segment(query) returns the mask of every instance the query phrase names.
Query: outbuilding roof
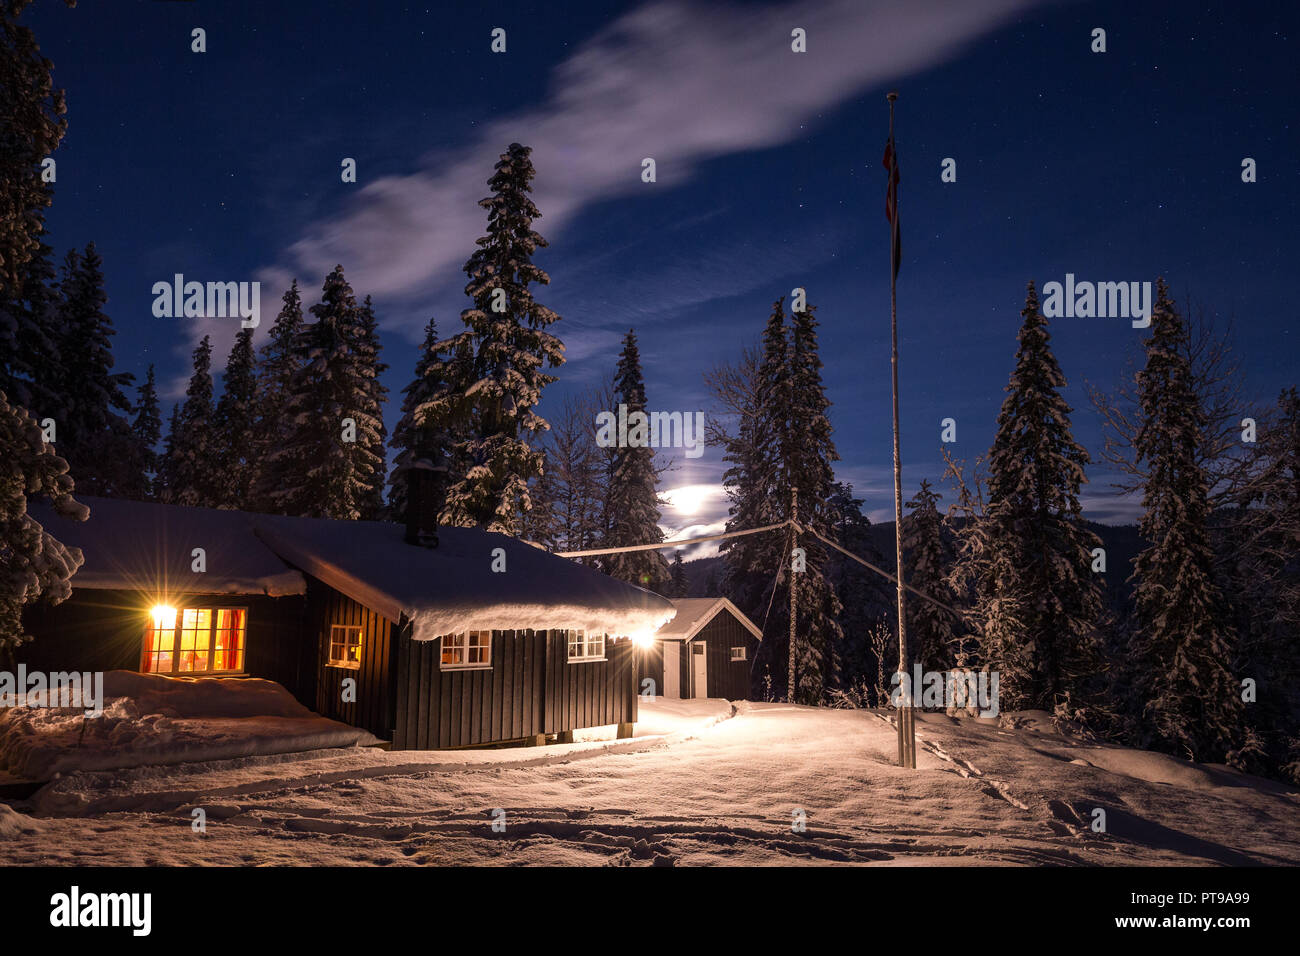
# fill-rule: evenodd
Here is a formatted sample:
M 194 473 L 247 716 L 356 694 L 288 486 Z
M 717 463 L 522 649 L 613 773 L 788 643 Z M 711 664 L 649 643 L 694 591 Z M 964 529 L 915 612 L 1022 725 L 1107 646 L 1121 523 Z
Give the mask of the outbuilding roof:
M 657 639 L 688 641 L 695 637 L 720 611 L 727 610 L 749 631 L 761 642 L 763 636 L 761 629 L 725 597 L 713 598 L 675 598 L 671 600 L 677 612 L 676 616 L 654 634 Z

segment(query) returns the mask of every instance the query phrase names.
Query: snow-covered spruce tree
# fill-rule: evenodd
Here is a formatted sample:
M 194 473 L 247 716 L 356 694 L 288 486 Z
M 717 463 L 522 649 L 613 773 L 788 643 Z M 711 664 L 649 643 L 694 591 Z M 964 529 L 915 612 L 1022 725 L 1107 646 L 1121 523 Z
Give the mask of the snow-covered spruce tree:
M 83 561 L 81 550 L 61 544 L 28 513 L 29 500 L 47 499 L 59 515 L 80 520 L 86 519 L 89 510 L 72 497 L 73 483 L 65 463 L 44 440 L 40 427 L 24 408 L 10 404 L 0 391 L 0 460 L 6 464 L 0 475 L 0 663 L 11 669 L 13 650 L 30 638 L 23 630 L 22 615 L 23 607 L 41 598 L 57 604 L 71 595 L 69 580 Z
M 488 183 L 492 194 L 479 202 L 488 212 L 488 229 L 464 268 L 469 278 L 465 291 L 475 305 L 461 313 L 466 329 L 438 348 L 451 356 L 451 367 L 462 377 L 444 398 L 430 403 L 431 426 L 447 428 L 461 435 L 453 455 L 454 480 L 449 488 L 443 521 L 517 536 L 530 503 L 528 484 L 541 473 L 542 454 L 530 441 L 548 426 L 536 411 L 543 387 L 555 379 L 543 370 L 563 363 L 563 343 L 545 330 L 560 317 L 534 300 L 530 286 L 549 283 L 549 276 L 532 262 L 534 251 L 547 243 L 531 226 L 540 215 L 529 194 L 534 173 L 529 149 L 515 142 L 502 154 Z
M 986 585 L 993 580 L 988 539 L 989 525 L 985 513 L 985 481 L 980 469 L 983 459 L 976 459 L 968 482 L 966 462 L 955 460 L 945 448 L 941 453 L 946 465 L 944 479 L 952 479 L 956 500 L 945 513 L 944 521 L 953 543 L 953 557 L 947 582 L 955 607 L 964 614 L 957 629 L 958 642 L 954 649 L 954 664 L 960 668 L 983 666 L 982 653 L 989 618 Z
M 38 239 L 37 249 L 24 267 L 21 285 L 0 295 L 0 388 L 10 396 L 12 402 L 28 408 L 38 420 L 49 417 L 61 421 L 64 413 L 62 397 L 63 371 L 58 349 L 59 296 L 51 248 Z
M 21 362 L 19 317 L 9 310 L 13 304 L 24 300 L 23 290 L 30 287 L 29 260 L 38 254 L 44 227 L 44 212 L 51 204 L 52 192 L 43 178 L 43 161 L 55 152 L 66 130 L 66 102 L 64 92 L 53 85 L 53 64 L 42 55 L 34 32 L 18 19 L 30 0 L 9 0 L 0 6 L 0 145 L 0 338 L 0 368 L 9 370 L 11 361 Z M 9 387 L 9 382 L 0 381 L 0 387 Z M 10 402 L 18 398 L 10 392 Z
M 531 507 L 522 517 L 520 537 L 548 551 L 556 551 L 560 533 L 560 525 L 557 512 L 557 499 L 558 487 L 553 472 L 548 449 L 544 446 L 541 450 L 543 457 L 541 473 L 531 482 L 529 490 Z
M 135 500 L 153 500 L 156 494 L 155 481 L 159 467 L 158 443 L 161 439 L 162 429 L 154 366 L 150 364 L 144 384 L 138 387 L 134 418 L 131 425 L 132 451 L 130 482 L 122 489 L 122 496 Z
M 830 665 L 827 670 L 827 683 L 837 694 L 866 706 L 875 706 L 874 688 L 879 670 L 872 636 L 879 625 L 893 633 L 896 608 L 894 592 L 888 580 L 837 552 L 828 554 L 827 573 L 841 604 L 840 621 L 843 637 L 839 644 L 830 648 Z M 871 522 L 862 510 L 863 500 L 855 497 L 852 485 L 836 481 L 828 502 L 831 516 L 829 537 L 847 550 L 882 568 L 888 566 L 871 539 Z M 892 672 L 896 663 L 896 651 L 893 662 L 886 662 L 886 670 Z
M 1282 391 L 1275 406 L 1257 417 L 1257 442 L 1246 444 L 1230 476 L 1230 506 L 1215 516 L 1216 580 L 1220 581 L 1239 641 L 1233 673 L 1256 681 L 1256 699 L 1244 706 L 1242 738 L 1228 762 L 1249 772 L 1300 782 L 1300 644 L 1294 637 L 1300 630 L 1300 487 L 1300 393 L 1293 387 Z
M 372 504 L 375 475 L 383 469 L 383 458 L 373 450 L 383 446 L 382 422 L 372 413 L 374 357 L 365 347 L 360 310 L 340 264 L 325 279 L 321 301 L 310 310 L 317 321 L 304 325 L 296 339 L 292 376 L 288 384 L 283 420 L 289 428 L 264 461 L 270 511 L 292 515 L 355 520 L 364 517 Z
M 367 295 L 357 314 L 355 330 L 356 342 L 354 349 L 362 378 L 362 389 L 358 404 L 365 416 L 377 424 L 377 432 L 367 429 L 358 432 L 358 443 L 365 443 L 365 461 L 379 460 L 368 480 L 369 490 L 362 503 L 360 517 L 364 520 L 376 520 L 384 514 L 384 489 L 386 481 L 386 455 L 387 433 L 383 419 L 383 407 L 387 400 L 388 391 L 379 378 L 389 367 L 379 359 L 381 349 L 371 296 Z
M 215 504 L 219 507 L 241 510 L 246 509 L 251 496 L 256 463 L 255 454 L 257 384 L 254 349 L 252 344 L 253 328 L 238 331 L 225 368 L 222 394 L 216 405 L 213 422 L 212 447 L 213 464 L 222 474 L 214 486 Z
M 1145 704 L 1141 729 L 1148 743 L 1197 761 L 1223 761 L 1234 748 L 1242 725 L 1240 690 L 1229 669 L 1235 651 L 1222 597 L 1213 577 L 1213 555 L 1208 536 L 1209 507 L 1206 475 L 1197 462 L 1197 449 L 1205 417 L 1182 346 L 1186 330 L 1161 278 L 1151 318 L 1151 337 L 1145 342 L 1146 362 L 1137 379 L 1143 420 L 1135 441 L 1137 458 L 1147 469 L 1139 529 L 1146 546 L 1135 560 L 1134 580 L 1137 624 L 1132 643 L 1132 658 L 1139 672 L 1137 684 Z
M 620 547 L 664 541 L 659 525 L 661 500 L 656 491 L 658 475 L 654 459 L 655 451 L 649 445 L 648 425 L 637 426 L 629 424 L 627 446 L 614 446 L 612 471 L 606 497 L 607 520 L 609 531 L 603 547 Z M 615 408 L 611 411 L 618 416 L 618 405 L 625 405 L 629 422 L 636 411 L 648 416 L 646 392 L 635 333 L 631 329 L 625 335 L 614 381 Z M 607 574 L 660 593 L 666 589 L 670 577 L 665 559 L 659 551 L 640 551 L 612 554 L 605 557 L 603 567 Z
M 1069 407 L 1059 393 L 1067 383 L 1050 348 L 1047 324 L 1041 313 L 1033 282 L 1029 283 L 1016 360 L 998 420 L 998 429 L 989 457 L 988 547 L 1010 558 L 1010 576 L 990 577 L 985 581 L 990 611 L 1017 605 L 1020 628 L 1018 653 L 1007 657 L 1005 647 L 985 646 L 986 665 L 1001 672 L 1001 693 L 1005 706 L 1051 709 L 1083 696 L 1086 681 L 1100 668 L 1098 630 L 1102 604 L 1100 586 L 1092 571 L 1092 552 L 1101 542 L 1084 524 L 1078 498 L 1089 454 L 1072 438 Z M 993 622 L 994 630 L 1007 635 L 1006 622 Z
M 947 582 L 951 571 L 951 558 L 943 534 L 943 518 L 936 506 L 941 496 L 932 490 L 928 481 L 923 480 L 919 489 L 906 506 L 910 513 L 903 518 L 903 543 L 908 584 L 950 607 L 954 602 Z M 950 612 L 914 595 L 909 595 L 907 603 L 908 634 L 912 659 L 922 666 L 923 671 L 944 671 L 952 667 L 955 647 L 958 642 L 959 623 Z
M 419 421 L 428 421 L 425 414 L 429 402 L 446 392 L 448 385 L 447 371 L 442 356 L 437 352 L 438 338 L 435 320 L 431 318 L 426 326 L 412 380 L 403 390 L 402 416 L 393 431 L 390 445 L 395 451 L 394 466 L 390 479 L 388 502 L 389 513 L 393 520 L 405 522 L 408 497 L 409 469 L 415 462 L 424 461 L 439 467 L 449 467 L 452 437 L 449 431 L 432 423 L 420 426 Z
M 161 500 L 173 504 L 207 507 L 217 507 L 224 474 L 219 458 L 215 455 L 216 439 L 214 432 L 213 382 L 211 374 L 211 347 L 209 337 L 205 335 L 193 352 L 193 370 L 183 403 L 173 410 L 160 470 L 162 488 L 160 494 Z
M 132 383 L 132 375 L 114 372 L 111 339 L 115 333 L 111 320 L 103 311 L 107 301 L 101 259 L 91 242 L 80 256 L 73 250 L 67 254 L 61 280 L 61 303 L 58 322 L 58 349 L 62 362 L 60 385 L 63 394 L 64 418 L 57 421 L 56 447 L 76 476 L 81 493 L 112 496 L 129 483 L 130 429 L 126 416 L 132 409 L 123 389 Z
M 789 500 L 791 488 L 798 491 L 798 516 L 801 525 L 828 537 L 834 516 L 828 503 L 834 489 L 833 462 L 839 460 L 827 414 L 831 403 L 825 395 L 816 331 L 815 307 L 810 305 L 791 311 L 789 412 L 786 430 L 778 442 L 781 458 L 777 491 L 780 500 Z M 797 543 L 806 553 L 806 570 L 797 574 L 796 699 L 809 704 L 821 703 L 826 688 L 828 665 L 834 648 L 842 642 L 843 635 L 839 620 L 842 607 L 827 572 L 828 561 L 827 548 L 816 538 L 804 533 Z
M 674 552 L 674 558 L 670 565 L 670 580 L 667 596 L 678 598 L 687 597 L 689 588 L 681 550 L 677 548 Z
M 304 327 L 300 293 L 295 278 L 289 290 L 284 293 L 281 310 L 271 328 L 268 340 L 262 347 L 257 364 L 256 404 L 257 408 L 256 432 L 251 458 L 254 473 L 249 508 L 258 512 L 277 513 L 272 499 L 277 480 L 268 465 L 271 455 L 281 447 L 293 429 L 286 413 L 291 389 L 298 367 L 300 338 Z
M 790 516 L 793 489 L 797 489 L 800 524 L 828 536 L 835 514 L 828 503 L 834 489 L 831 462 L 839 459 L 831 437 L 812 307 L 792 313 L 787 328 L 783 297 L 775 302 L 764 331 L 761 355 L 744 360 L 742 368 L 713 376 L 713 390 L 739 421 L 734 434 L 719 435 L 730 465 L 723 478 L 732 502 L 728 530 L 751 529 L 781 522 Z M 794 572 L 788 532 L 778 531 L 728 540 L 723 547 L 726 558 L 725 593 L 764 628 L 764 639 L 755 658 L 753 677 L 758 693 L 767 693 L 767 684 L 780 699 L 790 699 L 788 612 L 791 574 L 797 574 L 798 615 L 795 654 L 795 698 L 806 703 L 818 703 L 824 695 L 835 649 L 842 640 L 839 597 L 827 574 L 827 549 L 809 534 L 801 535 L 798 546 L 805 551 L 805 571 Z
M 788 503 L 776 499 L 779 438 L 787 424 L 789 396 L 788 343 L 783 298 L 776 301 L 766 324 L 760 353 L 745 353 L 738 367 L 718 370 L 711 377 L 712 388 L 723 409 L 737 421 L 732 432 L 720 432 L 716 439 L 724 448 L 723 460 L 729 463 L 722 480 L 730 501 L 726 531 L 739 531 L 776 524 L 788 518 Z M 725 564 L 720 584 L 723 593 L 760 625 L 768 619 L 767 609 L 773 604 L 773 579 L 788 566 L 787 541 L 783 531 L 727 539 L 719 546 Z M 774 685 L 784 685 L 785 659 L 778 648 L 766 650 L 761 645 L 755 659 L 755 671 L 770 669 Z

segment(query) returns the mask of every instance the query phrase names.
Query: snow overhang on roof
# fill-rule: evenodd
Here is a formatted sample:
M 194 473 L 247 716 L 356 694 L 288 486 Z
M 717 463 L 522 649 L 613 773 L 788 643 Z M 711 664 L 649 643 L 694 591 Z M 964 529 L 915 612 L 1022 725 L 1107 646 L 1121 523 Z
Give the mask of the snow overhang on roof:
M 71 579 L 72 589 L 129 590 L 160 597 L 183 594 L 229 594 L 282 596 L 306 593 L 306 582 L 301 573 L 289 568 L 253 535 L 249 515 L 243 512 L 111 499 L 75 495 L 90 511 L 87 521 L 79 522 L 58 516 L 50 507 L 37 503 L 29 512 L 58 541 L 81 549 L 86 561 Z
M 254 515 L 254 528 L 259 538 L 282 559 L 395 622 L 411 621 L 414 640 L 426 640 L 473 629 L 581 629 L 621 636 L 650 635 L 672 618 L 677 611 L 667 599 L 507 536 L 463 528 L 440 528 L 437 549 L 406 544 L 402 526 L 385 522 L 350 522 Z
M 655 636 L 662 640 L 690 641 L 719 613 L 724 609 L 728 611 L 757 639 L 761 641 L 763 636 L 761 630 L 726 597 L 720 598 L 683 598 L 673 599 L 672 603 L 677 610 L 677 615 L 670 624 L 661 629 Z

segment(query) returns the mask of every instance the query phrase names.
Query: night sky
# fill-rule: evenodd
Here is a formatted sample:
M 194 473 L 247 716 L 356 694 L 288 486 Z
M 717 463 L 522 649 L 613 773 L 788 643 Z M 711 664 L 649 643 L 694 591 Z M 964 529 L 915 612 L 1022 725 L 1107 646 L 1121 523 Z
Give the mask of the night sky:
M 883 212 L 887 90 L 897 87 L 903 257 L 898 287 L 905 497 L 925 478 L 940 479 L 940 419 L 958 420 L 957 458 L 987 451 L 1014 354 L 1027 280 L 1170 281 L 1174 295 L 1231 324 L 1249 398 L 1267 401 L 1300 378 L 1295 325 L 1298 204 L 1296 5 L 1288 3 L 1185 4 L 982 2 L 456 4 L 90 2 L 73 9 L 41 0 L 27 14 L 70 102 L 49 226 L 57 253 L 94 239 L 104 259 L 118 368 L 141 375 L 154 362 L 172 400 L 183 391 L 193 343 L 211 333 L 221 367 L 238 319 L 154 319 L 152 285 L 180 272 L 197 281 L 262 280 L 262 330 L 271 325 L 288 278 L 297 275 L 307 307 L 316 301 L 326 271 L 341 261 L 359 298 L 374 295 L 384 339 L 391 429 L 429 315 L 447 336 L 462 329 L 464 263 L 486 223 L 477 205 L 498 154 L 513 140 L 535 147 L 537 228 L 551 243 L 535 259 L 553 278 L 536 298 L 558 312 L 569 357 L 541 410 L 612 376 L 622 333 L 637 329 L 652 410 L 709 409 L 703 374 L 757 341 L 773 300 L 802 285 L 816 306 L 841 478 L 853 483 L 874 519 L 892 518 L 889 361 L 888 229 Z M 1099 458 L 1101 432 L 1082 385 L 1113 386 L 1145 335 L 1123 318 L 1058 318 L 1050 325 L 1079 439 Z M 711 449 L 666 476 L 666 528 L 698 535 L 724 518 L 720 451 Z M 1135 517 L 1095 466 L 1084 499 L 1088 516 L 1111 523 Z M 340 182 L 342 158 L 358 160 L 358 183 Z M 507 29 L 507 53 L 489 52 L 492 28 Z M 658 183 L 640 182 L 642 158 L 656 158 Z M 792 28 L 807 30 L 808 53 L 790 52 Z M 194 26 L 207 30 L 207 53 L 189 51 Z M 1090 52 L 1092 28 L 1106 29 L 1107 53 Z M 939 181 L 944 157 L 957 160 L 957 183 Z M 1257 160 L 1258 182 L 1241 182 L 1242 158 Z

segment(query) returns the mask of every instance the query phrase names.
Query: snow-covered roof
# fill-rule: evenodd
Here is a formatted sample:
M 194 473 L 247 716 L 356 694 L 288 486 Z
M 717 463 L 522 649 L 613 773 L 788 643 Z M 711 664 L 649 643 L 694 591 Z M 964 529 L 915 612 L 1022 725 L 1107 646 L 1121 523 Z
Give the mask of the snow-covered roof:
M 727 610 L 748 630 L 760 641 L 763 633 L 750 619 L 725 597 L 718 598 L 676 598 L 671 601 L 677 612 L 675 618 L 656 632 L 655 637 L 660 639 L 686 641 L 692 640 L 723 608 Z
M 48 506 L 35 502 L 29 513 L 60 542 L 81 548 L 86 561 L 71 579 L 72 588 L 136 590 L 160 597 L 182 593 L 288 595 L 305 593 L 306 583 L 303 575 L 287 566 L 252 534 L 252 516 L 242 512 L 109 499 L 77 494 L 76 498 L 90 509 L 89 519 L 80 522 L 60 517 Z M 203 571 L 194 571 L 197 547 L 202 549 Z
M 438 549 L 407 545 L 400 524 L 260 515 L 243 512 L 77 496 L 91 511 L 85 523 L 61 518 L 49 508 L 35 503 L 31 514 L 61 542 L 82 548 L 86 562 L 71 580 L 73 589 L 124 589 L 162 596 L 187 593 L 288 595 L 306 593 L 305 572 L 394 621 L 412 620 L 414 638 L 423 640 L 470 629 L 586 629 L 623 637 L 653 632 L 676 614 L 669 600 L 512 538 L 476 529 L 441 528 Z M 204 548 L 205 572 L 193 571 L 193 549 Z M 505 550 L 505 571 L 492 571 L 496 548 Z
M 255 516 L 256 535 L 276 554 L 311 575 L 394 621 L 404 618 L 413 621 L 413 637 L 421 641 L 471 629 L 583 629 L 624 636 L 653 632 L 675 615 L 669 600 L 513 538 L 476 529 L 440 527 L 438 548 L 423 548 L 404 543 L 404 528 L 394 523 Z M 497 548 L 504 550 L 504 571 L 492 571 Z

